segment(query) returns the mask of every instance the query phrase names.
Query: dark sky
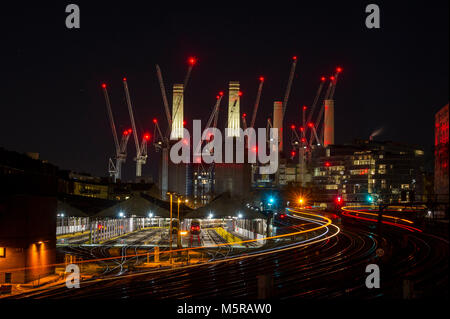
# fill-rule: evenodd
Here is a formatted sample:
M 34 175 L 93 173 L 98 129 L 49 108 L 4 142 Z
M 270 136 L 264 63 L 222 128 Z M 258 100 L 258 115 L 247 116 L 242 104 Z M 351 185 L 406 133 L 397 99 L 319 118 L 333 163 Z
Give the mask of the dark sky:
M 106 175 L 108 158 L 115 152 L 100 83 L 107 81 L 117 127 L 121 129 L 130 127 L 121 78 L 127 76 L 139 131 L 153 132 L 152 118 L 156 117 L 165 122 L 162 101 L 155 71 L 156 62 L 161 66 L 167 89 L 175 82 L 182 82 L 187 69 L 186 58 L 194 54 L 198 59 L 185 96 L 185 117 L 188 122 L 197 119 L 207 120 L 219 90 L 227 91 L 228 80 L 240 80 L 242 93 L 241 111 L 251 113 L 260 74 L 266 78 L 256 125 L 263 128 L 275 101 L 283 96 L 293 55 L 297 55 L 299 60 L 286 115 L 285 125 L 301 122 L 300 105 L 311 105 L 321 75 L 329 76 L 338 65 L 344 68 L 335 95 L 335 111 L 336 143 L 350 142 L 355 138 L 368 138 L 372 131 L 382 127 L 385 131 L 377 138 L 421 145 L 428 151 L 432 150 L 434 113 L 448 102 L 449 45 L 448 40 L 448 1 L 375 1 L 381 8 L 381 29 L 366 29 L 365 24 L 365 6 L 373 1 L 338 1 L 303 4 L 277 1 L 269 3 L 218 2 L 215 6 L 193 2 L 178 6 L 167 0 L 167 7 L 156 6 L 154 1 L 114 3 L 107 1 L 74 2 L 37 1 L 6 6 L 2 3 L 1 20 L 1 86 L 0 147 L 21 152 L 34 151 L 61 168 L 87 172 L 97 175 Z M 81 29 L 71 30 L 65 28 L 65 6 L 70 3 L 79 4 L 81 11 Z M 131 139 L 128 148 L 129 157 L 125 169 L 127 179 L 133 177 L 135 148 Z M 144 167 L 144 175 L 156 173 L 157 161 L 155 151 L 151 148 L 148 164 Z M 219 128 L 225 125 L 226 103 L 222 103 Z

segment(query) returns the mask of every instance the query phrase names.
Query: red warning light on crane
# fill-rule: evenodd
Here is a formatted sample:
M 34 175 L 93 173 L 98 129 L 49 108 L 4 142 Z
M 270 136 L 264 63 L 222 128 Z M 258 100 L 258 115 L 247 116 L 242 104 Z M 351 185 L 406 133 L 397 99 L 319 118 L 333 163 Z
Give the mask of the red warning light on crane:
M 264 77 L 262 76 L 258 79 L 262 82 L 264 81 Z
M 321 81 L 325 81 L 326 79 L 323 75 L 321 78 Z
M 188 60 L 188 62 L 191 66 L 195 65 L 197 61 L 196 58 L 192 57 L 191 56 Z
M 305 129 L 301 126 L 300 128 L 299 126 L 300 131 L 303 132 L 304 130 Z
M 245 118 L 247 116 L 246 112 L 245 114 L 244 112 L 242 116 Z
M 128 130 L 125 130 L 123 133 L 124 136 L 127 136 L 129 134 Z
M 342 72 L 342 68 L 341 67 L 337 67 L 336 70 L 338 73 Z
M 303 106 L 303 110 L 306 110 L 308 108 L 305 106 Z
M 325 164 L 326 167 L 329 167 L 330 165 L 329 161 L 328 163 L 327 161 Z
M 332 76 L 331 75 L 330 80 L 334 81 L 336 79 L 334 78 L 336 77 Z
M 104 83 L 102 83 L 101 86 L 102 88 L 106 88 L 106 84 Z
M 221 91 L 219 93 L 220 96 L 223 96 L 224 93 Z
M 155 123 L 157 123 L 157 119 L 155 117 L 153 120 L 153 123 L 157 124 Z
M 127 79 L 125 76 L 123 79 L 124 82 L 128 80 Z
M 132 129 L 128 129 L 128 133 L 131 134 L 132 133 Z
M 311 128 L 315 125 L 311 122 L 307 124 L 309 125 L 308 126 Z
M 239 91 L 238 94 L 240 96 L 242 96 L 243 92 L 242 94 L 242 91 Z
M 147 140 L 151 139 L 150 138 L 150 133 L 149 135 L 148 133 L 144 135 L 144 139 Z
M 184 119 L 183 121 L 183 126 L 187 125 L 186 124 L 186 121 Z
M 296 154 L 295 151 L 291 151 L 291 155 L 293 158 Z
M 293 60 L 297 60 L 297 56 L 293 56 Z
M 295 130 L 295 125 L 293 123 L 291 126 L 292 131 L 293 130 Z
M 306 138 L 302 137 L 304 138 L 301 138 L 302 143 L 303 142 L 306 142 Z

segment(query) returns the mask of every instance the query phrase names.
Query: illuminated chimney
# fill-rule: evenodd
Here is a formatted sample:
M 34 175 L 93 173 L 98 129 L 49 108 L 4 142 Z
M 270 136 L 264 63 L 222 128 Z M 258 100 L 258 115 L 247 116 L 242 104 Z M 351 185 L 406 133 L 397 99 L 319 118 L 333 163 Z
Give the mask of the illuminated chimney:
M 227 127 L 229 130 L 227 136 L 239 137 L 240 121 L 240 95 L 239 91 L 240 87 L 239 81 L 229 81 L 229 99 L 228 116 L 228 120 Z
M 183 137 L 183 90 L 184 92 L 183 84 L 174 84 L 173 87 L 172 113 L 172 128 L 170 138 L 171 140 L 182 139 Z
M 334 143 L 334 100 L 325 100 L 324 103 L 324 107 L 325 111 L 324 116 L 324 145 L 325 147 L 331 144 L 332 146 Z
M 275 101 L 274 103 L 273 116 L 273 128 L 278 128 L 278 129 L 279 151 L 282 152 L 283 150 L 283 123 L 282 119 L 283 111 L 282 102 L 280 101 Z

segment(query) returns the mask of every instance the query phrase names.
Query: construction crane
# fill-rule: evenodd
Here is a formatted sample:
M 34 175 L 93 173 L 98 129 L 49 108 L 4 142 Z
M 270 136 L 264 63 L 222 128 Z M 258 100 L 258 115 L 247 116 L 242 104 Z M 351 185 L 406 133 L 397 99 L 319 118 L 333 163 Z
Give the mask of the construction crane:
M 336 72 L 334 76 L 330 77 L 331 82 L 326 95 L 324 99 L 324 102 L 322 107 L 321 114 L 323 114 L 325 109 L 325 101 L 328 100 L 333 100 L 336 86 L 338 81 L 339 75 L 342 71 L 342 67 L 336 67 Z M 324 144 L 324 136 L 325 124 L 324 122 L 323 128 L 320 132 L 320 134 L 319 138 L 323 146 Z M 320 115 L 319 122 L 322 118 L 322 115 Z
M 255 105 L 254 105 L 252 117 L 250 125 L 251 128 L 254 128 L 257 113 L 260 101 L 261 93 L 262 93 L 262 89 L 264 82 L 264 77 L 261 76 L 259 79 L 260 81 L 256 98 Z
M 338 67 L 337 66 L 335 75 L 330 77 L 330 82 L 324 97 L 323 99 L 324 101 L 326 100 L 333 99 L 335 89 L 339 75 L 342 71 L 342 67 Z M 314 123 L 314 128 L 317 133 L 317 131 L 323 118 L 324 110 L 325 105 L 322 102 L 322 106 L 315 122 Z M 319 138 L 319 143 L 316 144 L 323 144 L 322 137 L 323 139 L 323 134 L 322 132 Z M 309 145 L 312 145 L 312 141 L 314 137 L 312 133 L 310 136 Z
M 283 111 L 282 116 L 282 122 L 284 119 L 286 108 L 290 93 L 294 75 L 296 67 L 297 62 L 297 58 L 298 57 L 294 56 L 291 68 L 287 85 L 283 101 L 282 107 Z
M 150 137 L 148 133 L 144 135 L 141 144 L 139 142 L 137 133 L 131 101 L 127 82 L 127 78 L 123 78 L 123 82 L 128 108 L 129 113 L 132 126 L 133 134 L 134 139 L 136 148 L 136 155 L 135 159 L 136 163 L 136 177 L 142 177 L 142 165 L 146 164 L 147 156 L 147 142 Z
M 167 98 L 166 91 L 163 79 L 162 72 L 159 66 L 160 65 L 156 65 L 156 70 L 158 81 L 159 83 L 168 126 L 166 134 L 162 134 L 161 129 L 156 119 L 153 121 L 155 125 L 154 136 L 154 145 L 157 151 L 162 150 L 161 169 L 161 194 L 162 199 L 167 199 L 168 183 L 168 171 L 169 151 L 170 145 L 169 138 L 172 127 L 172 118 Z M 190 78 L 191 72 L 193 67 L 197 61 L 195 58 L 192 57 L 188 59 L 189 67 L 183 83 L 183 89 L 185 93 L 185 91 Z M 181 99 L 177 101 L 171 101 L 176 105 L 174 116 L 178 110 Z
M 156 65 L 157 74 L 159 85 L 160 83 L 160 88 L 163 100 L 163 103 L 165 110 L 166 117 L 168 122 L 169 130 L 170 132 L 172 124 L 172 119 L 168 102 L 165 88 L 161 70 L 159 66 L 160 65 Z
M 114 183 L 121 179 L 121 170 L 122 164 L 126 162 L 127 153 L 126 150 L 128 141 L 132 131 L 131 129 L 125 130 L 122 135 L 122 138 L 120 144 L 119 143 L 110 102 L 109 96 L 107 90 L 107 86 L 103 82 L 102 87 L 106 103 L 108 115 L 113 136 L 115 147 L 116 152 L 115 157 L 116 162 L 114 163 L 112 159 L 109 159 L 108 170 L 110 175 L 113 179 Z
M 326 81 L 326 77 L 322 76 L 321 79 L 320 84 L 313 102 L 311 106 L 311 109 L 308 115 L 307 121 L 305 122 L 310 123 L 312 117 L 316 108 L 318 102 L 320 98 L 321 93 L 323 89 L 323 87 Z

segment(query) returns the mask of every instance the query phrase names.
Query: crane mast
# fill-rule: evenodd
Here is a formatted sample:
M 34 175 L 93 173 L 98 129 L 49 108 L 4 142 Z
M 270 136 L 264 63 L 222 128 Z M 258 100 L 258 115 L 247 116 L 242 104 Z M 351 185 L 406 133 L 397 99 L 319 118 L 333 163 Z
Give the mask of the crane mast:
M 170 110 L 168 102 L 165 88 L 162 76 L 161 70 L 159 66 L 160 65 L 156 65 L 157 75 L 163 100 L 163 104 L 165 109 L 166 116 L 169 126 L 169 131 L 170 131 L 172 123 Z
M 128 86 L 126 78 L 123 78 L 123 81 L 126 98 L 129 113 L 132 126 L 133 134 L 134 139 L 136 148 L 136 177 L 142 177 L 142 165 L 146 163 L 147 157 L 146 142 L 141 145 L 145 145 L 145 149 L 141 149 L 141 146 L 138 139 L 134 117 L 133 110 L 130 97 Z
M 262 93 L 262 89 L 264 82 L 264 77 L 261 76 L 260 79 L 260 83 L 259 85 L 255 103 L 254 107 L 251 121 L 250 126 L 252 128 L 254 128 L 257 113 L 260 101 L 261 93 Z
M 294 56 L 291 68 L 287 85 L 283 101 L 283 105 L 282 107 L 283 111 L 282 116 L 282 121 L 284 120 L 284 116 L 285 114 L 286 108 L 290 93 L 294 75 L 297 62 L 297 58 L 298 57 Z
M 116 154 L 115 155 L 116 163 L 115 161 L 115 165 L 111 158 L 108 162 L 108 170 L 111 177 L 113 177 L 113 181 L 116 182 L 121 179 L 121 172 L 122 164 L 125 163 L 127 155 L 126 151 L 126 147 L 131 133 L 131 129 L 124 131 L 120 144 L 119 143 L 116 129 L 109 97 L 106 85 L 104 82 L 102 86 L 105 99 L 106 103 L 108 116 L 113 136 L 115 147 Z

